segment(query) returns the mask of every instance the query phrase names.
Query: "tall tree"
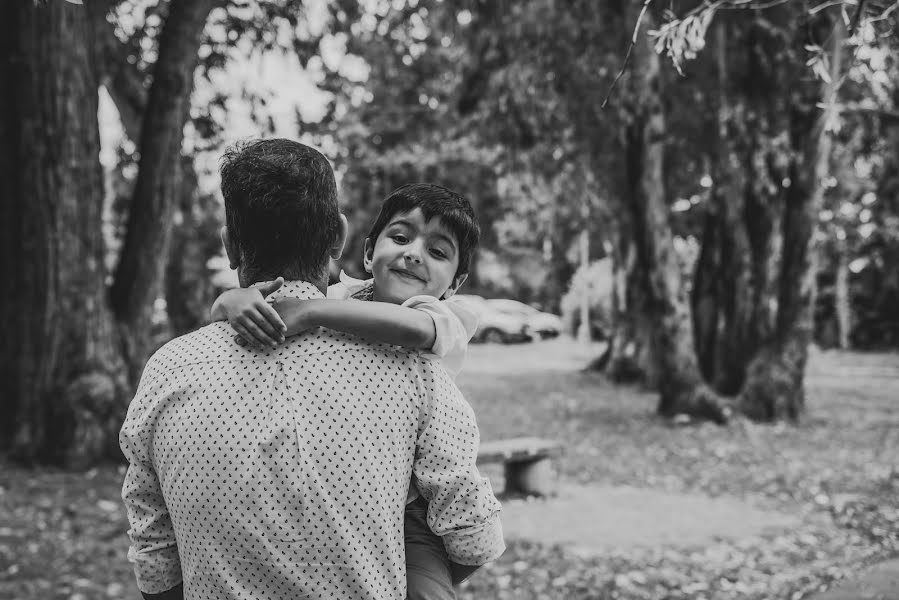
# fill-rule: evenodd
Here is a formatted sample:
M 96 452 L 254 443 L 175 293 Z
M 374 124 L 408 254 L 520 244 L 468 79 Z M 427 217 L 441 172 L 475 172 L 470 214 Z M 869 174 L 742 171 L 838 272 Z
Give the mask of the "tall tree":
M 633 63 L 629 77 L 630 118 L 626 122 L 626 166 L 630 194 L 624 199 L 629 209 L 636 259 L 632 264 L 637 276 L 629 278 L 637 286 L 638 306 L 652 329 L 651 337 L 659 395 L 658 413 L 667 416 L 684 413 L 721 422 L 725 422 L 730 412 L 706 385 L 700 373 L 694 348 L 692 326 L 679 264 L 675 252 L 666 193 L 665 160 L 666 117 L 664 108 L 660 61 L 649 36 L 638 36 L 633 47 Z M 631 22 L 639 22 L 640 6 L 631 6 L 627 12 Z M 643 14 L 646 27 L 652 27 L 654 20 L 651 12 Z
M 720 17 L 716 27 L 718 90 L 717 149 L 711 172 L 714 182 L 694 288 L 695 328 L 704 375 L 724 394 L 737 395 L 741 411 L 759 420 L 797 419 L 804 404 L 803 376 L 812 330 L 811 314 L 814 291 L 814 232 L 829 170 L 831 137 L 816 106 L 822 100 L 832 104 L 842 65 L 842 21 L 827 14 L 809 15 L 802 6 L 787 5 L 746 16 Z M 805 48 L 831 40 L 828 52 L 832 72 L 824 74 L 828 82 L 823 88 L 805 65 Z
M 170 226 L 181 141 L 201 38 L 207 16 L 216 0 L 170 0 L 141 120 L 139 177 L 131 207 L 127 238 L 113 285 L 114 293 L 108 295 L 102 229 L 103 188 L 98 123 L 98 85 L 118 73 L 108 61 L 116 53 L 107 53 L 112 27 L 106 18 L 115 2 L 88 2 L 83 6 L 54 1 L 40 7 L 31 2 L 15 2 L 8 9 L 3 23 L 2 66 L 3 113 L 0 146 L 4 255 L 0 272 L 17 293 L 2 295 L 0 310 L 5 332 L 0 358 L 7 387 L 0 405 L 1 443 L 24 460 L 82 464 L 117 453 L 117 431 L 136 377 L 149 349 L 149 314 L 159 286 Z

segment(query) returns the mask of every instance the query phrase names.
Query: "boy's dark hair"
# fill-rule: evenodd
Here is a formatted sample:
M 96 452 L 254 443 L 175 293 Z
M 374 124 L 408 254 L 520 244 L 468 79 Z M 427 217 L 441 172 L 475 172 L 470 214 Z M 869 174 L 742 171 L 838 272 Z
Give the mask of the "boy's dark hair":
M 468 273 L 471 260 L 478 246 L 480 237 L 480 228 L 473 209 L 469 201 L 461 195 L 439 185 L 424 183 L 406 184 L 396 189 L 386 198 L 368 235 L 373 246 L 390 220 L 396 215 L 409 212 L 419 207 L 427 222 L 436 216 L 456 239 L 459 249 L 459 262 L 455 277 Z
M 224 198 L 227 225 L 232 242 L 239 249 L 245 269 L 259 276 L 279 276 L 309 280 L 320 277 L 327 269 L 328 251 L 338 234 L 340 225 L 336 185 L 333 171 L 327 159 L 315 149 L 288 139 L 266 139 L 236 144 L 225 151 L 221 163 L 221 187 Z

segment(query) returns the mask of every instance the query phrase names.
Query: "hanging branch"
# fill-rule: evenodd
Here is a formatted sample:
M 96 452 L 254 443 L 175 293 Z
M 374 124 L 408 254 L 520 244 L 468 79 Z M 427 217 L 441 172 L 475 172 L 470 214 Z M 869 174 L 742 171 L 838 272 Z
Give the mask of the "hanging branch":
M 644 3 L 638 16 L 630 42 L 621 68 L 614 79 L 601 105 L 601 109 L 605 108 L 617 83 L 627 69 L 632 52 L 637 40 L 641 23 L 646 12 L 652 0 L 644 0 Z

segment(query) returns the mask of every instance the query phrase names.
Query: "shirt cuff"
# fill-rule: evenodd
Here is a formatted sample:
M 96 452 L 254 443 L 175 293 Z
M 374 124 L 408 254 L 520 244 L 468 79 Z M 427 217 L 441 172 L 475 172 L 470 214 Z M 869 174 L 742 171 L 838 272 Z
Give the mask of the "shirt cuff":
M 449 532 L 442 536 L 444 544 L 451 561 L 461 565 L 479 566 L 497 559 L 502 555 L 506 547 L 504 541 L 500 515 L 498 511 L 491 519 L 484 523 L 475 527 Z
M 175 558 L 166 557 L 157 555 L 153 556 L 142 556 L 132 550 L 127 557 L 134 565 L 134 570 L 138 589 L 142 592 L 150 594 L 158 594 L 169 590 L 181 583 L 183 579 L 179 560 L 176 551 Z

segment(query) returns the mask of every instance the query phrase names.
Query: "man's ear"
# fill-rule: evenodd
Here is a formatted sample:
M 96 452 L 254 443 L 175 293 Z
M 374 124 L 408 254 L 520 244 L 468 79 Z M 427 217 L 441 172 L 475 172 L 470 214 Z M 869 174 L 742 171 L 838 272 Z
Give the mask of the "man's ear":
M 228 258 L 229 260 L 229 267 L 232 269 L 236 269 L 240 266 L 241 260 L 240 252 L 234 243 L 226 226 L 223 226 L 220 231 L 220 236 Z
M 339 216 L 339 229 L 334 241 L 329 250 L 329 255 L 331 259 L 338 260 L 341 256 L 343 252 L 348 235 L 348 223 L 345 215 L 341 213 Z
M 442 299 L 447 299 L 453 296 L 458 290 L 461 285 L 466 281 L 468 277 L 468 273 L 465 273 L 455 278 L 455 279 L 451 285 L 444 294 Z
M 366 272 L 371 273 L 373 266 L 373 254 L 374 244 L 370 238 L 366 238 L 364 245 L 363 258 L 363 262 L 364 268 Z

